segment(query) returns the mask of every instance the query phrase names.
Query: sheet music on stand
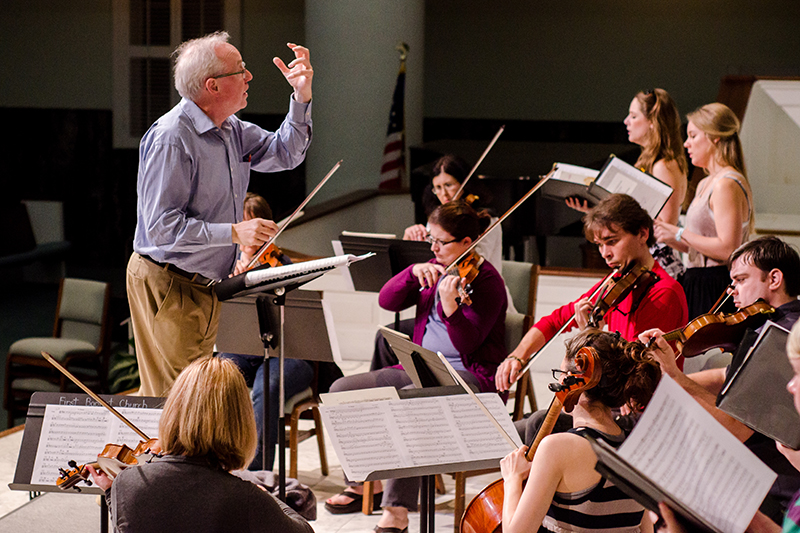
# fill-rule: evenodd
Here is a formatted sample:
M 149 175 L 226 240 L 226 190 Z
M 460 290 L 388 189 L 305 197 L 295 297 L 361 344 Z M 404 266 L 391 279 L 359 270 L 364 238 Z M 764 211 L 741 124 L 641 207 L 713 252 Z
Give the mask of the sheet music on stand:
M 31 399 L 14 480 L 9 486 L 13 490 L 52 492 L 61 491 L 56 485 L 59 468 L 67 468 L 68 461 L 73 460 L 80 464 L 95 462 L 107 443 L 126 444 L 133 449 L 142 439 L 111 413 L 86 394 L 61 392 L 55 393 L 35 392 Z M 164 398 L 100 395 L 151 438 L 158 437 L 158 427 Z M 85 493 L 104 494 L 100 488 L 80 485 L 80 490 Z M 72 489 L 64 492 L 79 492 Z
M 744 532 L 777 476 L 668 375 L 663 375 L 655 393 L 631 434 L 616 451 L 599 443 L 592 443 L 598 456 L 597 470 L 619 484 L 620 488 L 648 509 L 658 512 L 657 503 L 664 500 L 677 512 L 705 530 L 732 533 Z
M 361 397 L 349 391 L 351 403 L 333 405 L 331 401 L 338 393 L 326 395 L 320 408 L 324 424 L 345 473 L 350 480 L 366 481 L 461 471 L 494 468 L 513 449 L 468 395 L 460 394 L 391 400 L 361 401 Z M 509 434 L 514 435 L 517 446 L 522 444 L 504 404 L 496 393 L 483 393 L 478 396 Z

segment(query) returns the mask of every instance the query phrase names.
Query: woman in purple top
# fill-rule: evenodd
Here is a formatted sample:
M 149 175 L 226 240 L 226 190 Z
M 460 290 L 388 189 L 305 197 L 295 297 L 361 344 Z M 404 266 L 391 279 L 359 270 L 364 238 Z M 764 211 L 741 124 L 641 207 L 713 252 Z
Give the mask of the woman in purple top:
M 460 278 L 446 274 L 445 268 L 467 250 L 489 224 L 489 215 L 477 212 L 463 201 L 456 201 L 439 206 L 429 217 L 429 231 L 427 239 L 436 258 L 430 262 L 412 265 L 389 280 L 380 291 L 379 302 L 382 308 L 396 312 L 416 304 L 416 314 L 413 341 L 432 351 L 441 351 L 469 385 L 483 392 L 495 391 L 494 376 L 496 369 L 505 356 L 505 313 L 507 302 L 503 279 L 488 261 L 481 262 L 477 276 L 471 283 L 471 305 L 459 305 L 457 298 Z M 387 480 L 385 493 L 380 497 L 380 485 L 376 484 L 376 501 L 382 500 L 384 512 L 376 529 L 379 533 L 400 533 L 407 530 L 409 510 L 416 511 L 419 488 L 419 478 Z M 412 386 L 411 380 L 399 365 L 337 380 L 331 387 L 331 392 L 386 386 L 401 388 Z M 357 512 L 361 506 L 363 488 L 349 482 L 348 490 L 326 501 L 326 508 L 333 513 Z

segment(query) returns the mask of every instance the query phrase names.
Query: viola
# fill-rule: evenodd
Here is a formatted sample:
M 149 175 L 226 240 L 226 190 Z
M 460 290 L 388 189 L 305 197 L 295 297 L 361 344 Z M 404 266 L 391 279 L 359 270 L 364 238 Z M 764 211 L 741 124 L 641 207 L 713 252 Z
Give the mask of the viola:
M 668 341 L 677 341 L 682 355 L 686 357 L 693 357 L 704 353 L 713 348 L 720 348 L 724 351 L 730 351 L 735 349 L 741 341 L 747 328 L 759 327 L 766 321 L 767 315 L 775 312 L 774 308 L 762 300 L 760 300 L 731 314 L 717 313 L 711 313 L 702 315 L 689 322 L 686 326 L 664 334 L 663 338 Z
M 264 251 L 262 254 L 254 256 L 255 263 L 251 262 L 248 266 L 248 270 L 259 268 L 259 267 L 266 268 L 281 266 L 289 264 L 285 259 L 286 257 L 282 251 L 274 244 L 270 244 Z
M 553 383 L 548 386 L 555 394 L 544 420 L 538 431 L 535 439 L 526 453 L 526 460 L 532 461 L 535 453 L 544 437 L 551 433 L 562 407 L 568 413 L 572 411 L 581 393 L 597 385 L 601 378 L 601 368 L 597 360 L 597 352 L 592 347 L 582 347 L 575 356 L 576 372 L 568 372 L 560 383 Z M 504 481 L 502 478 L 491 483 L 470 501 L 461 520 L 460 531 L 464 533 L 494 533 L 502 531 L 502 511 L 504 496 Z
M 606 286 L 589 314 L 589 326 L 598 327 L 599 323 L 608 311 L 618 305 L 629 295 L 633 293 L 634 302 L 639 302 L 647 290 L 659 280 L 658 276 L 648 268 L 637 262 L 632 262 L 621 272 L 611 276 L 611 283 Z
M 104 407 L 118 418 L 143 439 L 134 450 L 124 444 L 107 444 L 98 456 L 98 461 L 90 464 L 95 468 L 99 468 L 111 478 L 116 477 L 122 469 L 139 464 L 161 453 L 161 449 L 157 439 L 151 439 L 143 432 L 104 400 L 90 389 L 46 352 L 42 351 L 41 355 L 57 369 L 98 403 Z M 57 486 L 63 490 L 74 487 L 79 481 L 86 481 L 89 485 L 87 465 L 79 465 L 74 461 L 68 461 L 71 470 L 59 469 L 60 475 L 56 482 Z
M 458 276 L 462 280 L 458 287 L 458 291 L 459 295 L 455 301 L 460 305 L 470 306 L 472 303 L 470 296 L 472 292 L 471 284 L 479 274 L 480 268 L 484 261 L 483 257 L 473 251 L 467 256 L 448 270 L 446 274 Z
M 83 480 L 88 485 L 92 484 L 87 466 L 91 466 L 97 470 L 105 473 L 109 478 L 114 479 L 123 469 L 141 464 L 160 454 L 160 448 L 157 439 L 149 439 L 145 441 L 140 441 L 136 448 L 132 449 L 124 444 L 106 444 L 103 450 L 97 457 L 97 462 L 79 465 L 73 460 L 68 461 L 69 470 L 59 468 L 60 475 L 55 483 L 62 491 L 72 488 L 81 491 L 76 485 Z

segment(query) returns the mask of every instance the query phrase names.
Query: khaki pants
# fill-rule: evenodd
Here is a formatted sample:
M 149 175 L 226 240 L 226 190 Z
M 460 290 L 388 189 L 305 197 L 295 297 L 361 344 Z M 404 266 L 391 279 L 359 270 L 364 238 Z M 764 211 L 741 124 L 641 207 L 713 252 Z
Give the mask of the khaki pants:
M 134 336 L 135 348 L 141 381 L 138 395 L 164 397 L 179 373 L 192 361 L 200 357 L 212 355 L 219 323 L 220 305 L 213 288 L 190 282 L 187 278 L 167 270 L 133 253 L 127 267 L 127 290 Z

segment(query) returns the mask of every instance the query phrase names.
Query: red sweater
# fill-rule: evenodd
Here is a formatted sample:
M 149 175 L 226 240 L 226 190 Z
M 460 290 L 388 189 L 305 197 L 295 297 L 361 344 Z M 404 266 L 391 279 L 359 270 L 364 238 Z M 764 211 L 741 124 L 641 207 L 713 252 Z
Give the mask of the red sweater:
M 634 302 L 631 293 L 618 305 L 607 312 L 604 318 L 610 332 L 619 331 L 622 337 L 629 341 L 637 340 L 639 334 L 648 329 L 658 328 L 666 332 L 685 326 L 688 322 L 688 311 L 686 298 L 682 287 L 656 262 L 651 270 L 661 278 L 645 294 L 637 309 L 633 313 L 629 312 Z M 539 320 L 534 326 L 549 340 L 565 322 L 574 315 L 574 301 L 557 309 L 549 315 Z M 592 294 L 601 281 L 580 297 L 587 297 Z M 568 331 L 576 326 L 575 321 L 564 331 Z M 682 357 L 679 362 L 682 367 Z

